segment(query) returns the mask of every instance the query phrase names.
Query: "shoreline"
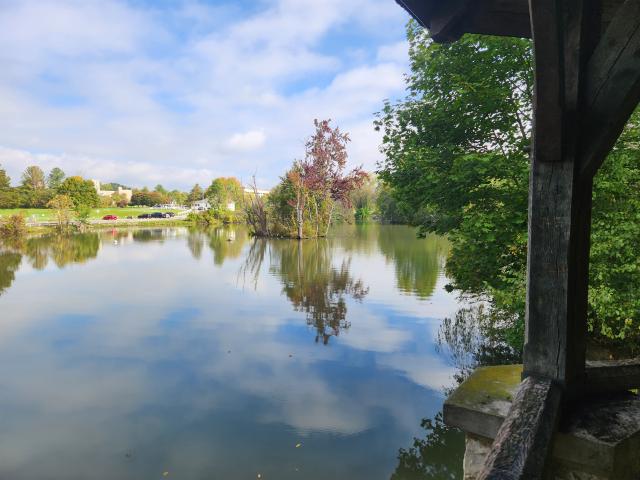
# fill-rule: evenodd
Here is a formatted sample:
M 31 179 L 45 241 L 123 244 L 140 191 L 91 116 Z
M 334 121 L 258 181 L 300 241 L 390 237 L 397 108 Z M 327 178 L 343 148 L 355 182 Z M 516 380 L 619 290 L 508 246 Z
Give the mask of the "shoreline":
M 194 223 L 184 218 L 176 218 L 172 219 L 121 219 L 113 221 L 108 221 L 98 220 L 92 221 L 85 225 L 85 231 L 102 230 L 117 228 L 140 227 L 182 226 L 186 227 L 195 225 Z M 40 222 L 36 223 L 28 223 L 26 226 L 28 233 L 54 233 L 59 231 L 57 223 L 53 222 Z M 71 231 L 75 232 L 79 231 L 80 224 L 77 222 L 71 222 L 69 225 Z

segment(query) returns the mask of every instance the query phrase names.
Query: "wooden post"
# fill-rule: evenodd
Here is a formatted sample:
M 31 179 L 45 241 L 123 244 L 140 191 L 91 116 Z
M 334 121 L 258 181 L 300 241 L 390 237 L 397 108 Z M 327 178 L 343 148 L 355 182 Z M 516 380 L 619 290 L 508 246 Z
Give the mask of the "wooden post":
M 526 323 L 524 375 L 551 379 L 566 390 L 570 390 L 582 383 L 584 377 L 589 248 L 591 215 L 591 182 L 579 181 L 580 165 L 580 124 L 587 61 L 597 39 L 598 9 L 595 0 L 529 0 L 536 67 L 533 144 L 530 180 Z

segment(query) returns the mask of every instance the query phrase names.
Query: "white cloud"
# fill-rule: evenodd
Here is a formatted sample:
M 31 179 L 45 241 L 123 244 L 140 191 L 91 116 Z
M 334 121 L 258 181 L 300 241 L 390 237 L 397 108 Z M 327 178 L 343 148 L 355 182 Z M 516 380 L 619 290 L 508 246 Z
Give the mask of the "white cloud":
M 264 132 L 260 130 L 254 130 L 243 133 L 235 133 L 227 142 L 228 147 L 233 151 L 246 152 L 256 150 L 263 146 L 266 140 L 266 136 Z
M 255 172 L 266 188 L 275 182 L 293 159 L 301 155 L 305 137 L 311 133 L 313 118 L 330 118 L 352 135 L 351 162 L 373 168 L 378 157 L 379 136 L 372 129 L 373 113 L 381 108 L 383 99 L 403 94 L 402 76 L 407 67 L 404 37 L 405 12 L 388 0 L 301 2 L 297 0 L 265 0 L 246 12 L 232 2 L 211 6 L 202 2 L 186 0 L 171 7 L 145 7 L 114 0 L 3 1 L 0 12 L 0 147 L 38 157 L 45 152 L 51 164 L 65 165 L 71 174 L 78 163 L 87 176 L 139 185 L 159 182 L 184 189 L 194 182 L 208 183 L 212 174 L 247 178 Z M 0 159 L 15 179 L 26 166 L 13 157 Z

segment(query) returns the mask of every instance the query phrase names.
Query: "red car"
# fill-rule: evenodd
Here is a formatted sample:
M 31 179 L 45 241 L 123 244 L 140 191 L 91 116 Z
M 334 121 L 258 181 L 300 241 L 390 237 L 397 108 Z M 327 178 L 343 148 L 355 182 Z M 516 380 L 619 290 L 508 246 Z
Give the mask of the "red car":
M 118 218 L 117 216 L 113 215 L 106 215 L 101 219 L 104 220 L 117 220 Z

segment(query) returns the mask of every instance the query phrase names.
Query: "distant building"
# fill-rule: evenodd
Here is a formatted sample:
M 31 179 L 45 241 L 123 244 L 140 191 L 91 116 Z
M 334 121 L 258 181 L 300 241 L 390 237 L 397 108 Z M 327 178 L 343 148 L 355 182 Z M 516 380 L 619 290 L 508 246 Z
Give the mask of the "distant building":
M 181 209 L 185 208 L 183 206 L 178 204 L 174 201 L 172 201 L 172 202 L 164 204 L 162 204 L 154 205 L 154 208 L 163 209 Z
M 199 211 L 204 211 L 208 210 L 212 207 L 211 206 L 210 202 L 206 199 L 202 199 L 191 203 L 191 206 L 192 210 Z
M 244 192 L 245 194 L 254 195 L 256 192 L 258 197 L 262 197 L 269 194 L 271 190 L 260 189 L 256 189 L 254 193 L 254 191 L 253 187 L 246 187 L 244 188 Z
M 99 196 L 104 197 L 112 197 L 116 193 L 122 195 L 126 198 L 127 202 L 131 202 L 133 192 L 129 189 L 124 189 L 119 186 L 117 191 L 101 190 L 101 181 L 93 179 L 92 181 L 95 188 Z

